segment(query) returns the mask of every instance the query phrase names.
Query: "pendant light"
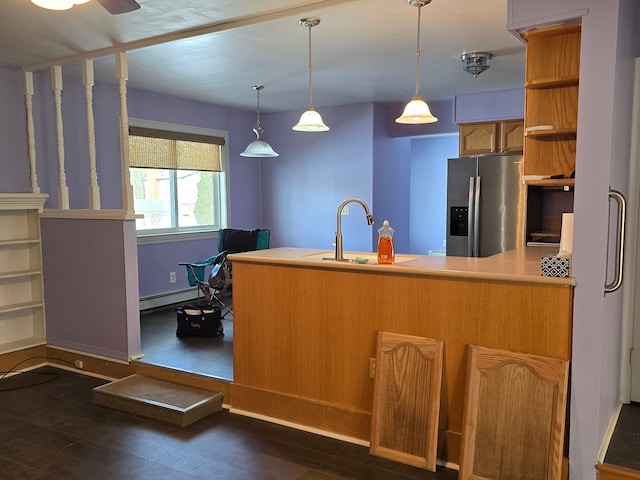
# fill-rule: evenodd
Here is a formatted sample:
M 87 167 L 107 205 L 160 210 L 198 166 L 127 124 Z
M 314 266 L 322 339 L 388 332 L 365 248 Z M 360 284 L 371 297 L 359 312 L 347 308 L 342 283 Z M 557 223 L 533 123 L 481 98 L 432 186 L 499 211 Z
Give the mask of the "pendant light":
M 247 146 L 245 150 L 239 155 L 246 157 L 275 157 L 279 156 L 268 143 L 261 138 L 263 130 L 260 118 L 260 91 L 265 87 L 261 85 L 254 85 L 253 88 L 257 93 L 257 122 L 256 126 L 253 130 L 257 138 Z
M 419 8 L 418 9 L 417 44 L 416 49 L 416 87 L 414 96 L 406 106 L 402 115 L 395 120 L 397 123 L 408 124 L 421 124 L 437 122 L 437 118 L 431 114 L 429 107 L 419 94 L 419 68 L 420 46 L 420 31 L 421 9 L 422 7 L 431 3 L 431 0 L 408 0 L 408 3 Z
M 88 2 L 90 0 L 31 0 L 32 3 L 42 8 L 53 10 L 67 10 L 71 8 L 75 5 L 83 4 Z
M 308 39 L 309 51 L 309 105 L 306 111 L 302 114 L 298 123 L 292 129 L 296 131 L 313 132 L 329 131 L 329 127 L 325 125 L 319 113 L 314 108 L 312 102 L 312 81 L 311 28 L 319 24 L 320 20 L 316 18 L 306 18 L 299 21 L 300 25 L 308 28 L 309 40 Z

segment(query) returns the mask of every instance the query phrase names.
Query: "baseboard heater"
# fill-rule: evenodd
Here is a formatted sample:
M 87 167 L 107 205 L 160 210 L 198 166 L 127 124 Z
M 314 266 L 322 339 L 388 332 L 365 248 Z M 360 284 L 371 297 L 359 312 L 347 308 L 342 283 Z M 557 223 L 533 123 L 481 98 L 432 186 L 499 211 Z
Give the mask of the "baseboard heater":
M 183 290 L 142 297 L 139 300 L 139 306 L 140 310 L 144 310 L 161 307 L 163 306 L 190 301 L 197 297 L 197 292 L 192 288 Z

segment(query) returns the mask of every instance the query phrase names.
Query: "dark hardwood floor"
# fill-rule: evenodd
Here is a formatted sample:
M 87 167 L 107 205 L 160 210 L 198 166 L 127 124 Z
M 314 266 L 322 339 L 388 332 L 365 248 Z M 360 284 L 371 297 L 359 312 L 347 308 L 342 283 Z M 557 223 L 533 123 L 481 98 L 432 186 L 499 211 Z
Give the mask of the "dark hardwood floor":
M 636 403 L 632 403 L 623 405 L 606 454 L 604 463 L 640 471 L 640 404 Z
M 441 468 L 432 473 L 369 455 L 367 448 L 250 418 L 221 411 L 184 428 L 165 424 L 92 404 L 92 388 L 106 381 L 65 370 L 43 367 L 32 373 L 24 373 L 0 380 L 0 478 L 4 480 L 117 480 L 248 479 L 336 480 L 341 479 L 368 480 L 457 479 L 457 472 Z
M 146 363 L 172 368 L 228 380 L 233 380 L 233 317 L 231 313 L 225 314 L 223 319 L 224 335 L 211 338 L 199 337 L 177 338 L 176 333 L 177 320 L 174 306 L 170 306 L 163 309 L 156 309 L 148 311 L 142 311 L 140 316 L 141 338 L 141 349 L 145 356 L 139 361 Z M 230 304 L 230 299 L 226 300 Z

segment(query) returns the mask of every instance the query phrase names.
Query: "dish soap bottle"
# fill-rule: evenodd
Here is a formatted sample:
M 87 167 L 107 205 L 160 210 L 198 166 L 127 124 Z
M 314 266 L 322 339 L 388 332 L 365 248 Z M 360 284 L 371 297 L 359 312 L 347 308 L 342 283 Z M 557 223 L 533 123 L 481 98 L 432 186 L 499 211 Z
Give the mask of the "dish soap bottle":
M 378 229 L 379 237 L 377 256 L 379 264 L 393 264 L 395 255 L 393 240 L 394 229 L 390 226 L 388 221 L 384 220 L 382 228 Z

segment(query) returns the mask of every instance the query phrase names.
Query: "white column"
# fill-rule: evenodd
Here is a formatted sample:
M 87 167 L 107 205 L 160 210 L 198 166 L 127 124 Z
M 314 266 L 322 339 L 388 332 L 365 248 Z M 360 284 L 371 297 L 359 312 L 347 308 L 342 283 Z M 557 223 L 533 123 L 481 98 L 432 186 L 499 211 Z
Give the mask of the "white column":
M 61 66 L 51 66 L 51 79 L 56 112 L 56 120 L 57 142 L 59 175 L 58 194 L 58 208 L 64 210 L 69 209 L 69 193 L 66 181 L 66 177 L 64 165 L 64 139 L 62 113 L 62 71 Z
M 100 210 L 101 206 L 100 201 L 100 188 L 97 181 L 96 159 L 95 136 L 95 131 L 93 107 L 93 94 L 94 78 L 93 59 L 84 59 L 83 64 L 82 76 L 85 88 L 87 112 L 88 149 L 90 168 L 89 201 L 89 208 L 92 210 Z
M 126 52 L 120 52 L 116 54 L 116 71 L 119 87 L 121 106 L 120 120 L 121 136 L 122 194 L 122 209 L 129 215 L 134 215 L 134 210 L 133 189 L 130 178 L 129 167 L 129 141 L 127 99 L 127 89 L 126 82 L 128 78 L 128 74 L 127 57 Z
M 40 192 L 37 176 L 36 157 L 35 138 L 33 118 L 33 97 L 34 93 L 33 80 L 33 72 L 24 72 L 25 103 L 26 113 L 27 132 L 28 154 L 30 170 L 30 178 L 31 192 L 36 194 Z

